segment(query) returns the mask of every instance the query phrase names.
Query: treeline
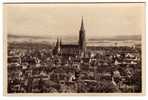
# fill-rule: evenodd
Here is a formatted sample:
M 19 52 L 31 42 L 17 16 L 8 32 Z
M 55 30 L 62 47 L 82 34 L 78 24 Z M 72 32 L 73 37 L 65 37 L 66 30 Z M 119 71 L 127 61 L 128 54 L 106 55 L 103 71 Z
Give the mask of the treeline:
M 8 48 L 23 48 L 21 49 L 33 48 L 44 49 L 42 48 L 47 49 L 52 49 L 54 46 L 48 43 L 30 43 L 24 42 L 22 43 L 8 43 Z

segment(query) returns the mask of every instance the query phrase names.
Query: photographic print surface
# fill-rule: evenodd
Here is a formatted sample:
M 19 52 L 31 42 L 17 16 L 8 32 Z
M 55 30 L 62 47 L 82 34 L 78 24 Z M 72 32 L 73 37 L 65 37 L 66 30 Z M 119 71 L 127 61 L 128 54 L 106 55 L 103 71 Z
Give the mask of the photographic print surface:
M 145 34 L 144 11 L 144 3 L 90 3 L 62 4 L 4 4 L 4 24 L 6 40 L 5 45 L 5 49 L 6 55 L 4 71 L 5 71 L 5 86 L 6 94 L 18 94 L 16 93 L 27 94 L 32 93 L 49 94 L 58 93 L 56 94 L 67 93 L 88 93 L 96 94 L 105 93 L 143 93 L 143 70 L 145 66 L 143 64 L 144 59 L 143 59 L 143 34 Z

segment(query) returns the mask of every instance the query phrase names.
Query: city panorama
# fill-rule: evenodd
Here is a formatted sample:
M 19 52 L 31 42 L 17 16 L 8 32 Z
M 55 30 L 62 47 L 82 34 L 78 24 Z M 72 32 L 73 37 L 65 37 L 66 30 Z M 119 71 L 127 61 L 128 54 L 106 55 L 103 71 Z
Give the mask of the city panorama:
M 53 4 L 47 4 L 39 6 L 40 5 L 6 4 L 5 8 L 7 24 L 6 28 L 8 32 L 7 35 L 7 76 L 6 80 L 7 86 L 6 90 L 8 94 L 21 93 L 142 93 L 142 51 L 141 36 L 143 28 L 141 28 L 142 19 L 140 19 L 143 15 L 143 4 L 131 4 L 127 5 L 123 4 L 115 4 L 111 5 L 107 4 L 99 4 L 94 5 L 76 4 L 71 6 L 62 4 L 58 4 L 54 6 Z

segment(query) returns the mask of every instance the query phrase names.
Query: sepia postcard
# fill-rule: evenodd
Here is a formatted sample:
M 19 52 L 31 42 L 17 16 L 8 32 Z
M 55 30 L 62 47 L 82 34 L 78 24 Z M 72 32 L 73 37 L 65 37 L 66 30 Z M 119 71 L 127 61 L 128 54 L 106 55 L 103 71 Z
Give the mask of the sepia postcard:
M 117 96 L 127 95 L 131 96 L 136 95 L 145 95 L 145 21 L 145 2 L 129 2 L 91 3 L 80 3 L 4 3 L 4 79 L 4 95 L 9 96 L 33 96 L 37 95 L 42 96 L 49 96 L 74 95 L 79 96 L 83 95 L 90 96 L 108 96 L 112 95 Z

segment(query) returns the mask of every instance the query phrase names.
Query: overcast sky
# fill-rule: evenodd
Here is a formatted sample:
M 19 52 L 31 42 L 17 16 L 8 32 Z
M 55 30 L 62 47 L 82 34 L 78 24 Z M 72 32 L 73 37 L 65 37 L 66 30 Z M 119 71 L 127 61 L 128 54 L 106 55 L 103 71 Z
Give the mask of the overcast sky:
M 36 36 L 56 36 L 54 37 L 61 36 L 78 36 L 79 28 L 80 30 L 81 20 L 82 15 L 84 19 L 84 25 L 86 32 L 87 37 L 107 37 L 121 35 L 136 35 L 144 33 L 144 4 L 140 3 L 118 4 L 120 3 L 114 4 L 111 3 L 107 4 L 102 3 L 100 4 L 54 4 L 19 4 L 9 4 L 5 5 L 5 15 L 6 29 L 8 34 Z

